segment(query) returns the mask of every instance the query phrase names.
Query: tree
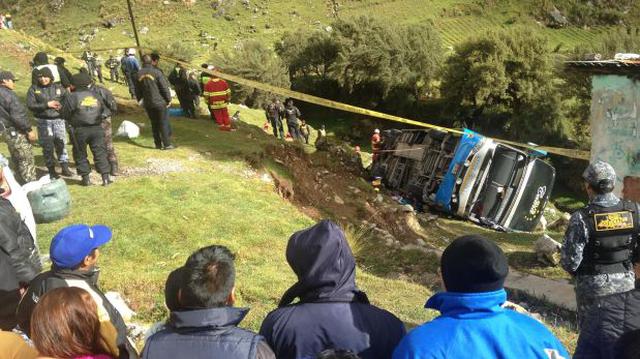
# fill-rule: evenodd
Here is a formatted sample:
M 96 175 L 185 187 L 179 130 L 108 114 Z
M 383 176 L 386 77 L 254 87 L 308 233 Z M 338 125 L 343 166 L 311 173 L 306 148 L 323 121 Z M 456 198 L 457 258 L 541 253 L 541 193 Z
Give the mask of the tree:
M 287 64 L 292 83 L 296 89 L 331 97 L 372 108 L 383 108 L 389 110 L 401 110 L 415 102 L 431 89 L 438 75 L 442 59 L 442 46 L 440 37 L 431 24 L 424 24 L 392 27 L 386 23 L 366 17 L 360 17 L 353 20 L 339 20 L 333 23 L 330 32 L 324 31 L 286 33 L 276 47 L 276 51 Z
M 263 43 L 256 40 L 250 40 L 240 44 L 231 52 L 225 52 L 211 60 L 224 72 L 227 72 L 244 78 L 269 84 L 275 86 L 289 88 L 290 83 L 286 65 L 282 61 L 275 53 L 272 49 L 267 48 Z M 270 100 L 269 94 L 263 91 L 248 87 L 232 83 L 232 101 L 239 102 L 251 107 L 261 107 Z
M 558 101 L 559 95 L 552 56 L 546 39 L 527 29 L 516 29 L 487 33 L 475 39 L 469 40 L 456 47 L 454 55 L 448 60 L 443 77 L 441 91 L 446 100 L 446 109 L 456 120 L 471 127 L 480 126 L 487 133 L 497 128 L 523 140 L 549 142 L 550 137 L 557 140 L 561 137 L 562 102 Z

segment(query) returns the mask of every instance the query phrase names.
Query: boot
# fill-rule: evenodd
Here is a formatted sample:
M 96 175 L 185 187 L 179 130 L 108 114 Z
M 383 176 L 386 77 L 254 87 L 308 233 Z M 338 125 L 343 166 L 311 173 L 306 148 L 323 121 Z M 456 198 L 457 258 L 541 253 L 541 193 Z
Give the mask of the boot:
M 69 167 L 68 163 L 64 162 L 65 163 L 61 163 L 62 172 L 61 172 L 63 176 L 70 177 L 74 175 L 69 168 Z
M 83 186 L 91 186 L 90 176 L 88 174 L 86 175 L 82 175 L 82 179 L 81 184 Z
M 60 178 L 59 174 L 56 171 L 55 167 L 53 166 L 49 167 L 46 168 L 48 168 L 48 172 L 51 180 L 54 180 Z
M 110 163 L 111 167 L 111 171 L 110 172 L 111 176 L 119 176 L 120 174 L 118 165 L 117 161 L 114 161 Z
M 109 173 L 106 173 L 102 174 L 102 186 L 107 186 L 112 183 L 112 182 L 109 176 Z

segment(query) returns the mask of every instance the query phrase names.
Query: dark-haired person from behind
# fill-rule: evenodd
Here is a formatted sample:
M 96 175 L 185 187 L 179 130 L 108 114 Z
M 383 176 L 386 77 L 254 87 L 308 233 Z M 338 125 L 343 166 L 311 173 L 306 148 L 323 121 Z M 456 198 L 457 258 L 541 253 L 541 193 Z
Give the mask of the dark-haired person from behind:
M 637 245 L 637 239 L 640 228 L 639 217 L 640 209 L 636 203 L 618 198 L 613 192 L 616 181 L 616 173 L 611 165 L 603 161 L 597 161 L 590 164 L 583 173 L 585 188 L 590 200 L 588 205 L 572 214 L 565 236 L 561 252 L 561 266 L 574 277 L 579 327 L 582 328 L 585 323 L 585 318 L 599 297 L 630 291 L 635 288 L 635 276 L 632 263 L 632 257 Z
M 569 354 L 557 338 L 542 324 L 535 319 L 502 306 L 508 298 L 503 286 L 509 270 L 507 258 L 499 247 L 493 242 L 479 235 L 471 235 L 455 239 L 445 250 L 441 258 L 440 268 L 445 291 L 437 293 L 428 299 L 425 308 L 441 311 L 441 315 L 409 332 L 394 351 L 393 359 L 420 359 L 424 358 L 463 359 L 525 358 L 530 359 L 569 359 Z
M 287 261 L 299 279 L 281 298 L 278 308 L 268 314 L 261 326 L 260 331 L 274 351 L 278 359 L 315 358 L 318 353 L 327 349 L 340 348 L 354 352 L 364 359 L 388 359 L 405 333 L 404 324 L 392 314 L 371 304 L 366 294 L 357 288 L 355 280 L 356 263 L 342 230 L 337 224 L 328 220 L 324 220 L 310 228 L 294 233 L 289 240 L 286 252 Z
M 273 353 L 261 335 L 237 327 L 250 309 L 233 307 L 235 300 L 235 274 L 234 255 L 224 246 L 213 245 L 198 250 L 189 257 L 184 266 L 172 272 L 165 292 L 167 305 L 171 310 L 170 317 L 163 329 L 148 338 L 141 357 L 149 359 L 171 359 L 178 358 L 203 359 L 214 358 L 237 359 L 243 358 L 276 359 Z

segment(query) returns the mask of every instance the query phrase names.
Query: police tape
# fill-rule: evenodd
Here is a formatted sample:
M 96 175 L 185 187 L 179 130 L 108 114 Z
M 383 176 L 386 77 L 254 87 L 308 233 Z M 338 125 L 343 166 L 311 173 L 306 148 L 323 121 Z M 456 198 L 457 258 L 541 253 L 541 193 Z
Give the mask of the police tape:
M 159 53 L 165 59 L 180 64 L 187 67 L 197 68 L 204 72 L 235 83 L 282 96 L 288 97 L 321 106 L 370 117 L 382 119 L 419 127 L 457 134 L 464 134 L 462 130 L 435 125 L 384 113 L 340 102 L 319 97 L 284 88 L 271 85 L 214 70 L 202 69 L 198 66 L 194 64 L 167 56 Z M 501 139 L 495 138 L 490 138 L 497 142 L 538 152 L 542 151 L 553 154 L 576 159 L 586 160 L 590 160 L 590 152 L 583 150 L 534 145 Z M 117 47 L 91 49 L 90 51 L 97 52 L 101 52 L 122 50 L 130 48 L 136 48 L 136 46 L 119 46 Z M 80 51 L 68 51 L 68 53 L 81 53 L 85 50 Z M 150 50 L 148 47 L 143 50 Z

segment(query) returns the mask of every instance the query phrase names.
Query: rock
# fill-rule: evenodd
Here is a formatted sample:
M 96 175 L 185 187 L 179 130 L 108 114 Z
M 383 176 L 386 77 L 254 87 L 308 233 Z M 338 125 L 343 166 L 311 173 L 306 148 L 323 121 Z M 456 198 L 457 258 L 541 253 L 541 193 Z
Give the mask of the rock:
M 163 5 L 168 5 L 171 3 L 167 0 L 165 0 L 164 2 L 163 0 Z
M 569 25 L 569 22 L 565 16 L 554 6 L 548 13 L 548 19 L 549 17 L 548 24 L 549 26 L 555 28 L 560 28 Z
M 242 0 L 242 4 L 246 7 L 249 7 L 250 5 L 250 1 L 248 0 Z
M 557 220 L 547 226 L 547 229 L 551 231 L 561 231 L 565 230 L 569 223 L 571 215 L 567 213 L 563 213 Z
M 323 29 L 327 32 L 329 32 L 329 33 L 333 31 L 333 28 L 331 26 L 327 26 Z
M 414 209 L 411 205 L 407 204 L 406 204 L 401 207 L 402 212 L 409 213 L 414 212 Z
M 559 263 L 560 257 L 560 252 L 562 245 L 549 236 L 545 234 L 537 240 L 534 244 L 534 250 L 536 254 L 536 259 L 541 263 L 547 265 L 555 266 Z
M 139 31 L 139 33 L 144 35 L 148 33 L 151 30 L 146 26 L 142 27 Z
M 230 21 L 234 21 L 234 17 L 233 16 L 229 14 L 225 14 L 224 17 L 225 20 Z
M 340 205 L 344 205 L 345 204 L 344 200 L 342 200 L 337 194 L 335 195 L 334 196 L 334 202 Z
M 545 217 L 543 216 L 541 216 L 540 220 L 534 231 L 539 232 L 546 232 L 547 226 L 547 221 Z

